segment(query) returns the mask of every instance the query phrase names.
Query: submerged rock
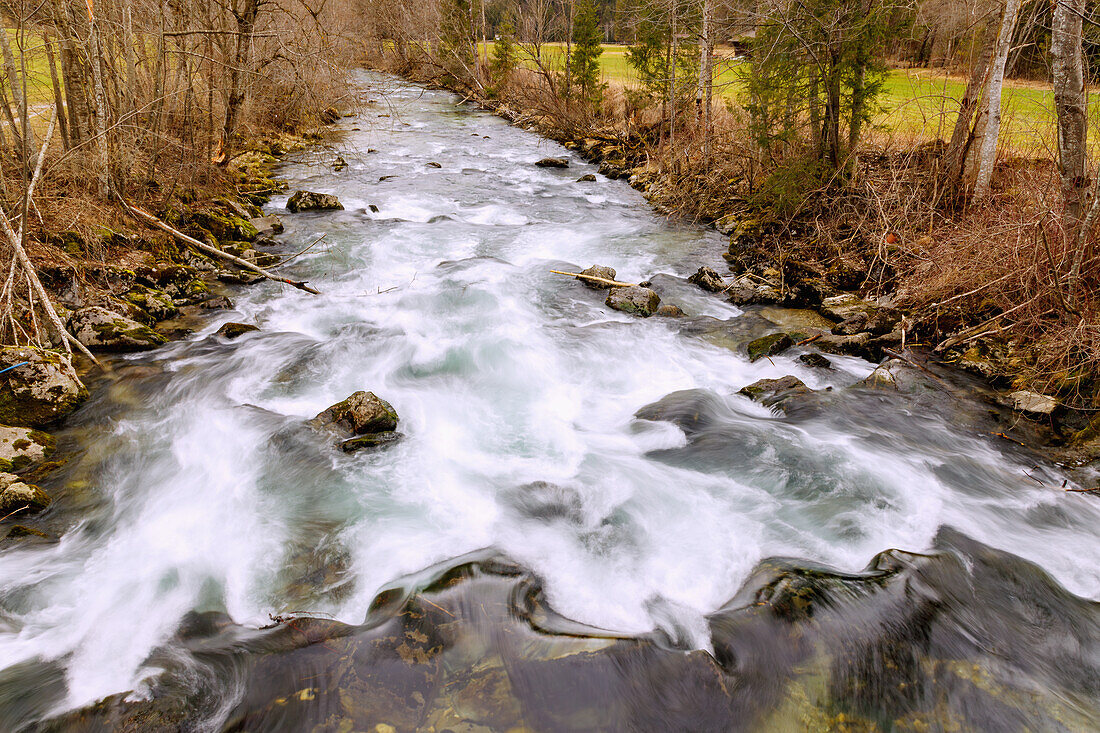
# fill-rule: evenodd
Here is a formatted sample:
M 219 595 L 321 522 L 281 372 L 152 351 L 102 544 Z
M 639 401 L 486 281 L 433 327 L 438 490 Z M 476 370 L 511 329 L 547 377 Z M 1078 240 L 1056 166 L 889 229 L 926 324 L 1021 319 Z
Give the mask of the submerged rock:
M 293 213 L 318 210 L 343 210 L 343 206 L 335 195 L 299 190 L 290 197 L 287 203 L 287 209 Z
M 234 339 L 246 333 L 247 333 L 261 330 L 254 325 L 235 322 L 228 322 L 218 329 L 215 335 L 230 339 Z
M 2 347 L 0 351 L 0 368 L 5 370 L 0 376 L 0 422 L 11 425 L 25 425 L 33 427 L 45 427 L 67 416 L 89 396 L 68 359 L 56 352 L 22 347 Z
M 316 428 L 328 428 L 347 438 L 371 433 L 384 433 L 396 430 L 399 418 L 393 407 L 386 401 L 367 391 L 358 391 L 343 401 L 332 406 L 317 415 L 309 424 Z
M 794 342 L 788 334 L 784 333 L 777 333 L 768 335 L 754 340 L 747 345 L 747 350 L 750 362 L 754 362 L 762 358 L 773 356 L 780 354 L 793 346 Z
M 685 312 L 678 306 L 673 304 L 666 304 L 659 307 L 656 313 L 657 316 L 673 318 L 682 318 L 686 316 Z
M 584 270 L 579 274 L 595 277 L 599 277 L 614 282 L 617 274 L 615 269 L 604 266 L 594 265 Z M 608 289 L 614 286 L 598 281 L 578 277 L 577 280 L 587 287 L 598 290 L 603 289 Z
M 52 454 L 56 446 L 56 441 L 51 435 L 30 428 L 12 427 L 0 425 L 0 471 L 19 471 L 39 463 Z
M 660 304 L 660 298 L 656 292 L 648 288 L 636 286 L 616 287 L 611 288 L 605 302 L 610 308 L 644 317 L 649 317 L 655 314 Z
M 552 157 L 546 157 L 536 162 L 535 166 L 543 168 L 559 168 L 563 169 L 569 167 L 569 162 L 566 158 Z
M 402 433 L 394 431 L 382 431 L 384 432 L 370 433 L 343 441 L 340 445 L 341 450 L 346 453 L 350 453 L 386 447 L 400 441 L 405 437 Z
M 284 232 L 284 226 L 280 218 L 275 214 L 251 219 L 250 223 L 257 229 L 259 237 L 270 237 Z
M 153 349 L 166 343 L 167 339 L 161 334 L 123 315 L 98 306 L 94 306 L 77 310 L 70 316 L 69 327 L 74 336 L 89 349 L 112 351 L 139 351 Z
M 816 353 L 806 353 L 798 357 L 798 360 L 808 366 L 816 368 L 830 369 L 832 366 L 831 362 L 825 357 Z
M 688 278 L 688 281 L 697 285 L 701 288 L 710 292 L 720 292 L 725 289 L 726 285 L 724 281 L 718 273 L 711 268 L 703 266 L 699 268 L 696 272 Z
M 9 473 L 0 473 L 0 517 L 15 513 L 37 513 L 48 507 L 51 502 L 50 497 L 36 485 L 25 483 L 16 475 Z

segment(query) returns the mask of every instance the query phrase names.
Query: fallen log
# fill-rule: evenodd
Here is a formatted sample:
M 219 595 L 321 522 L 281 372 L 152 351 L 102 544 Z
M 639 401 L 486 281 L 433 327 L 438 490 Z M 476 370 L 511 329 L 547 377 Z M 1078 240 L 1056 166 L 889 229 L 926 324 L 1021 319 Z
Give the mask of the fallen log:
M 620 282 L 596 276 L 579 273 L 574 273 L 554 270 L 550 270 L 551 273 L 589 280 L 605 284 L 614 287 L 633 287 L 638 284 Z
M 132 215 L 147 222 L 171 235 L 177 239 L 205 253 L 229 262 L 242 269 L 256 273 L 267 279 L 289 285 L 296 288 L 317 295 L 321 293 L 307 285 L 307 281 L 296 281 L 280 277 L 248 261 L 225 252 L 181 232 L 155 216 L 129 203 L 119 196 L 120 201 L 125 209 Z

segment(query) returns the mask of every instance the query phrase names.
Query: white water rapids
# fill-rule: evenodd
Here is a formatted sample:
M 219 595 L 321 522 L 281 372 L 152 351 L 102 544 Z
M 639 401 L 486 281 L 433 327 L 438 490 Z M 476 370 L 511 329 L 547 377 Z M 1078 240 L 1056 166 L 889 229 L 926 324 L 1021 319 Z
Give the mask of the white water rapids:
M 632 283 L 665 272 L 685 277 L 702 264 L 718 267 L 725 240 L 712 230 L 668 224 L 623 182 L 577 183 L 595 168 L 535 135 L 457 103 L 452 95 L 399 85 L 357 119 L 344 119 L 347 170 L 291 163 L 283 172 L 293 187 L 338 194 L 346 211 L 287 216 L 280 197 L 269 208 L 284 215 L 289 252 L 327 232 L 326 241 L 295 262 L 293 271 L 323 291 L 319 298 L 268 282 L 234 295 L 235 310 L 213 315 L 200 334 L 131 360 L 165 369 L 144 389 L 105 388 L 83 413 L 95 426 L 80 462 L 94 468 L 87 492 L 95 497 L 57 544 L 10 545 L 0 555 L 0 669 L 31 660 L 61 660 L 71 707 L 135 687 L 157 670 L 142 666 L 151 650 L 166 642 L 188 610 L 224 610 L 242 624 L 264 625 L 270 613 L 305 611 L 359 623 L 377 590 L 401 576 L 490 545 L 538 572 L 556 611 L 581 622 L 628 633 L 673 626 L 706 648 L 704 616 L 732 596 L 758 560 L 779 554 L 855 571 L 884 548 L 926 549 L 942 524 L 1035 561 L 1075 594 L 1100 598 L 1100 515 L 1095 500 L 1031 480 L 990 436 L 955 432 L 939 419 L 899 413 L 891 432 L 787 423 L 735 392 L 760 378 L 794 374 L 814 388 L 847 387 L 870 373 L 873 364 L 840 357 L 831 373 L 798 363 L 797 351 L 753 364 L 736 351 L 679 332 L 675 319 L 629 317 L 606 308 L 603 295 L 549 271 L 607 264 Z M 708 389 L 724 401 L 722 420 L 758 439 L 744 463 L 664 461 L 649 452 L 687 444 L 680 428 L 632 419 L 638 409 L 676 390 Z M 300 422 L 362 388 L 393 403 L 408 439 L 384 452 L 347 456 L 301 437 Z M 732 319 L 741 312 L 713 295 L 686 286 L 676 303 L 690 314 Z M 263 330 L 228 343 L 211 335 L 225 321 L 253 322 Z M 550 492 L 558 514 L 538 517 L 522 510 L 529 493 Z M 532 162 L 546 155 L 571 157 L 568 170 L 537 169 Z M 558 487 L 519 488 L 538 480 Z

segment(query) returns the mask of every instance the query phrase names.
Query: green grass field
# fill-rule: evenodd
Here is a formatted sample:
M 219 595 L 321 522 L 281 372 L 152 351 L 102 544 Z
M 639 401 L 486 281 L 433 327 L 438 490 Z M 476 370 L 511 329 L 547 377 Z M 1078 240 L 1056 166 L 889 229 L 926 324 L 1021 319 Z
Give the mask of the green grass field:
M 879 103 L 880 109 L 873 123 L 874 133 L 882 140 L 922 141 L 950 137 L 959 102 L 965 90 L 966 80 L 933 70 L 906 69 L 889 72 Z M 1053 95 L 1049 85 L 1010 81 L 1005 82 L 1002 94 L 1002 143 L 1020 152 L 1037 153 L 1051 145 L 1054 133 Z M 605 45 L 600 60 L 603 81 L 632 88 L 638 84 L 637 76 L 626 60 L 626 45 Z M 716 88 L 725 99 L 736 104 L 744 91 L 738 69 L 740 62 L 726 58 L 717 69 Z M 542 61 L 558 68 L 564 68 L 564 44 L 545 44 L 542 48 Z M 534 65 L 529 58 L 525 63 Z

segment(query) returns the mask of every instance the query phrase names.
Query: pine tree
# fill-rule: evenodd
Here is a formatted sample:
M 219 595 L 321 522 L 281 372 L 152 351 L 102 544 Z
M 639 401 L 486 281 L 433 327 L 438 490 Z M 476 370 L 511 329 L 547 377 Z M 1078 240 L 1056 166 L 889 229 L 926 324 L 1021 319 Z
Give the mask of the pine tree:
M 514 40 L 514 28 L 509 20 L 505 20 L 498 27 L 492 51 L 492 58 L 490 64 L 490 75 L 494 85 L 506 83 L 517 65 L 518 55 Z
M 600 76 L 599 58 L 602 53 L 601 40 L 602 36 L 599 25 L 599 16 L 591 0 L 581 0 L 576 13 L 573 26 L 573 35 L 574 45 L 572 50 L 570 76 L 572 84 L 578 87 L 583 97 L 593 102 L 597 102 L 601 99 L 604 86 L 599 82 Z

